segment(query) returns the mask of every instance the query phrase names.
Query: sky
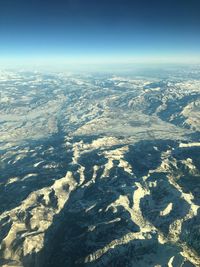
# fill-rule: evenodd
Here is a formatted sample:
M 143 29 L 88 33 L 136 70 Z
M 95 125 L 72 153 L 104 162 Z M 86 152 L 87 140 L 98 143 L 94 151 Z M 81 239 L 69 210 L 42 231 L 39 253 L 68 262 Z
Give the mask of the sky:
M 43 62 L 58 62 L 65 61 L 77 63 L 80 62 L 110 62 L 114 63 L 121 62 L 167 61 L 200 62 L 200 0 L 101 0 L 8 0 L 0 0 L 0 62 L 24 61 Z

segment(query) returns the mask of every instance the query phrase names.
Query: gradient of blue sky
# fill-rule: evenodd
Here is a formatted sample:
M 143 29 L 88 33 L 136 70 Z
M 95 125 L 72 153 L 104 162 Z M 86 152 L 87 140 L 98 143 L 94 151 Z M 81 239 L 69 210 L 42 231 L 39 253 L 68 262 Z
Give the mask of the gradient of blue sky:
M 0 0 L 0 58 L 9 58 L 38 57 L 36 58 L 64 57 L 72 59 L 81 58 L 104 58 L 158 57 L 195 57 L 199 57 L 200 53 L 200 0 L 137 0 L 54 0 Z

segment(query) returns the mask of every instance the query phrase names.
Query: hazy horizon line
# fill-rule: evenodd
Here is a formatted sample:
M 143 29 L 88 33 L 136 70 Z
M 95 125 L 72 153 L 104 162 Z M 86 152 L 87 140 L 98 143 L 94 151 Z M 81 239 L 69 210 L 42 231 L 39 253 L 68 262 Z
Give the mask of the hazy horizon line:
M 86 56 L 75 56 L 77 57 L 62 55 L 64 56 L 49 55 L 51 56 L 32 55 L 28 56 L 9 56 L 11 57 L 6 56 L 0 57 L 0 70 L 7 69 L 11 70 L 22 69 L 26 70 L 51 71 L 62 71 L 66 70 L 79 71 L 109 71 L 107 70 L 113 71 L 117 70 L 126 71 L 131 70 L 131 68 L 138 68 L 167 66 L 196 65 L 200 65 L 200 55 L 174 56 L 175 55 L 161 56 L 146 56 L 148 55 L 140 56 L 117 56 L 119 55 L 111 56 Z

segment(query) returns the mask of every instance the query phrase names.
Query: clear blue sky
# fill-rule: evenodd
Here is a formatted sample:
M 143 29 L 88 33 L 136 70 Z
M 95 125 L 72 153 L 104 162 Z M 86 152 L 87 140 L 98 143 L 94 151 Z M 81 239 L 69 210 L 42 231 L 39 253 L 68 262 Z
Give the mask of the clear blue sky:
M 0 0 L 0 60 L 10 59 L 14 58 L 18 59 L 27 58 L 63 58 L 71 60 L 85 59 L 90 60 L 99 60 L 103 59 L 112 60 L 127 60 L 133 58 L 138 58 L 138 59 L 163 57 L 168 58 L 200 58 L 200 0 L 136 0 L 54 0 Z

